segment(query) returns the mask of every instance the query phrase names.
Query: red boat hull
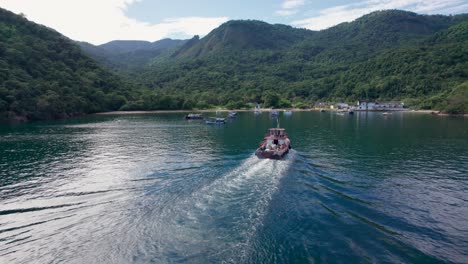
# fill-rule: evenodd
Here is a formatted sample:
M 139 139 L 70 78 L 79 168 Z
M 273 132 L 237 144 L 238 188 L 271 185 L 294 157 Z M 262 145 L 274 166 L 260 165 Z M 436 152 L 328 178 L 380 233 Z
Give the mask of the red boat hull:
M 277 159 L 277 160 L 281 159 L 288 153 L 291 148 L 290 141 L 286 133 L 284 128 L 278 128 L 270 128 L 269 133 L 265 135 L 265 141 L 262 142 L 255 152 L 255 154 L 258 158 L 265 159 Z
M 266 150 L 262 147 L 258 148 L 255 152 L 255 154 L 258 158 L 265 159 L 274 159 L 278 160 L 283 158 L 285 155 L 289 153 L 290 146 L 289 146 L 284 149 L 280 150 L 270 151 Z
M 255 154 L 258 158 L 265 159 L 274 159 L 279 160 L 283 158 L 289 151 L 288 150 L 284 151 L 267 151 L 257 150 L 255 153 Z

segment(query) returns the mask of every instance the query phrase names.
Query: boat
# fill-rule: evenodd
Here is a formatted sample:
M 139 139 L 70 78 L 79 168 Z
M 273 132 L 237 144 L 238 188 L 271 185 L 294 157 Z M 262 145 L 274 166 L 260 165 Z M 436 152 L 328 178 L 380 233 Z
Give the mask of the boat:
M 254 109 L 254 114 L 257 116 L 261 114 L 262 112 L 259 104 L 257 104 Z
M 338 115 L 342 115 L 341 116 L 345 115 L 345 111 L 346 113 L 347 111 L 343 109 L 340 109 L 336 111 L 337 116 Z
M 197 114 L 191 113 L 189 115 L 188 113 L 185 117 L 186 120 L 198 120 L 203 119 L 202 115 L 201 114 Z
M 354 114 L 354 110 L 350 109 L 349 108 L 348 113 L 349 115 L 353 115 Z
M 288 116 L 292 115 L 292 111 L 288 110 L 286 110 L 282 113 L 286 116 Z
M 226 123 L 225 118 L 221 118 L 212 117 L 208 118 L 205 121 L 206 124 L 210 124 L 219 125 L 224 124 Z
M 229 112 L 228 115 L 228 117 L 232 119 L 237 117 L 237 112 Z
M 393 114 L 388 112 L 383 112 L 382 115 L 386 116 L 391 115 Z
M 321 114 L 322 113 L 326 111 L 324 109 L 320 109 Z
M 279 128 L 279 121 L 277 128 L 270 128 L 268 133 L 265 136 L 264 141 L 260 145 L 255 152 L 256 156 L 261 159 L 281 159 L 288 153 L 291 148 L 290 140 L 287 135 L 284 128 Z

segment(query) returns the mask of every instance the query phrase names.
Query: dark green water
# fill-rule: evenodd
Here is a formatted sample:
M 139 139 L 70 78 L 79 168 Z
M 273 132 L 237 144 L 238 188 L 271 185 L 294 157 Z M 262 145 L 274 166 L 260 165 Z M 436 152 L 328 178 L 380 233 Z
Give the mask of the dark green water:
M 223 127 L 211 127 L 199 122 L 186 122 L 181 114 L 167 114 L 87 117 L 73 120 L 0 127 L 0 263 L 367 263 L 434 263 L 445 262 L 468 263 L 468 120 L 461 118 L 445 118 L 413 113 L 397 113 L 387 117 L 377 113 L 358 113 L 353 116 L 339 116 L 331 113 L 301 112 L 288 117 L 281 116 L 281 123 L 289 133 L 294 150 L 282 161 L 258 160 L 253 154 L 267 128 L 276 125 L 266 114 L 256 117 L 251 113 L 239 113 L 239 117 Z

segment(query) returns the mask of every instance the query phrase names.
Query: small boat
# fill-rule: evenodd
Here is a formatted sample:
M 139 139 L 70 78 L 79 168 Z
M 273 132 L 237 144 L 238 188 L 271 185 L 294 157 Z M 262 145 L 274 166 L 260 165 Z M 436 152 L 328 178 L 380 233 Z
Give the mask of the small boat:
M 200 114 L 195 114 L 191 113 L 185 116 L 186 121 L 187 120 L 199 120 L 203 119 L 202 115 Z
M 277 128 L 270 128 L 269 133 L 265 135 L 264 141 L 260 144 L 259 148 L 255 151 L 255 155 L 259 158 L 264 159 L 281 159 L 288 153 L 291 148 L 291 144 L 287 134 L 285 133 L 285 129 L 279 127 L 279 121 Z
M 383 112 L 382 115 L 386 116 L 391 115 L 393 114 L 389 112 Z
M 206 124 L 210 124 L 219 125 L 224 124 L 226 123 L 225 118 L 221 118 L 209 117 L 211 118 L 207 118 L 205 121 Z
M 233 119 L 237 117 L 237 112 L 229 112 L 228 115 L 229 118 Z
M 348 112 L 347 111 L 343 109 L 338 109 L 336 112 L 337 115 L 346 115 L 344 114 Z
M 292 111 L 288 110 L 286 110 L 282 113 L 286 116 L 288 116 L 292 115 Z
M 270 116 L 273 117 L 278 117 L 279 116 L 279 112 L 277 111 L 272 110 L 270 113 Z

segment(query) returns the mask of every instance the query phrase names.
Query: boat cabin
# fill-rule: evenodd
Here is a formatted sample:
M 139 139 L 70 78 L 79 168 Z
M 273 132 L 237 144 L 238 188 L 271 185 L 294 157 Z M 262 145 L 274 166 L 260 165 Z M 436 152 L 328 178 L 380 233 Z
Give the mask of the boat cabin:
M 291 147 L 290 141 L 286 133 L 284 128 L 280 128 L 278 123 L 278 128 L 270 128 L 268 132 L 265 136 L 265 140 L 261 143 L 258 149 L 256 150 L 255 155 L 260 158 L 276 159 L 280 159 L 289 152 L 289 150 Z
M 270 127 L 269 132 L 265 137 L 266 141 L 266 149 L 270 150 L 281 149 L 285 147 L 287 142 L 287 135 L 284 128 L 271 128 Z
M 283 128 L 270 128 L 269 130 L 269 134 L 267 134 L 267 137 L 285 137 L 287 136 L 285 132 L 285 129 Z

